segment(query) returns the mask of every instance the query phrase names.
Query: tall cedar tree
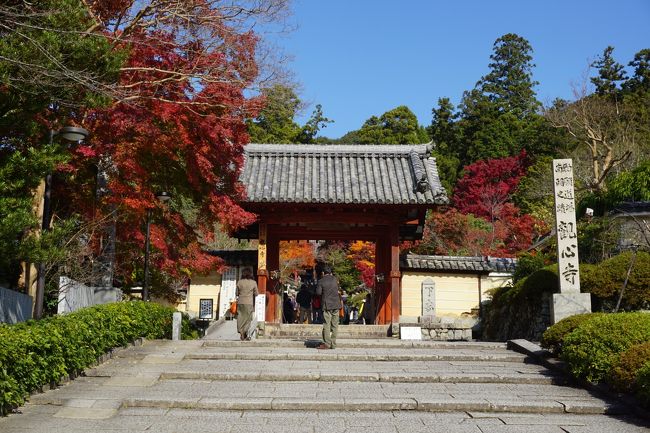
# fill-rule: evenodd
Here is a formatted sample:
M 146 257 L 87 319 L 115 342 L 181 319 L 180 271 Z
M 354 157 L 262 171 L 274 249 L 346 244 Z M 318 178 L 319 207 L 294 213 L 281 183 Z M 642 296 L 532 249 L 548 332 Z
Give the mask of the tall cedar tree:
M 490 65 L 490 72 L 477 82 L 475 88 L 464 93 L 460 106 L 458 125 L 460 132 L 456 148 L 463 166 L 478 160 L 504 157 L 516 155 L 523 149 L 534 155 L 547 153 L 552 150 L 546 140 L 541 140 L 540 136 L 547 135 L 544 131 L 544 120 L 536 113 L 541 104 L 537 101 L 534 89 L 537 82 L 532 79 L 532 48 L 527 40 L 515 34 L 506 34 L 495 41 Z

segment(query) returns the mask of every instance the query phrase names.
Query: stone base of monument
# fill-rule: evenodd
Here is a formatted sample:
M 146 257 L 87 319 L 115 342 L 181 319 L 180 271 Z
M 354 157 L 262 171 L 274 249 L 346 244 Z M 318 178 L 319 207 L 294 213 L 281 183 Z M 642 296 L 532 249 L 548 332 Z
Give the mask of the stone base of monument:
M 577 314 L 590 313 L 591 311 L 591 295 L 588 293 L 555 293 L 553 296 L 553 300 L 551 306 L 551 316 L 552 324 L 556 323 L 564 318 Z
M 400 324 L 400 339 L 443 341 L 472 341 L 472 329 L 477 325 L 478 319 L 474 317 L 450 317 L 422 316 L 414 323 L 410 323 L 402 316 Z M 415 334 L 420 333 L 419 337 Z

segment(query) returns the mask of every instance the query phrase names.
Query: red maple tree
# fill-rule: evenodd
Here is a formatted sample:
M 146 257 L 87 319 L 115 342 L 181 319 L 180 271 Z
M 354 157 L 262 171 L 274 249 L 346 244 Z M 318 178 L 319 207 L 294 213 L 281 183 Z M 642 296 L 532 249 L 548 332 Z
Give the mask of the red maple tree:
M 115 93 L 117 102 L 108 108 L 78 113 L 77 122 L 92 131 L 91 146 L 78 147 L 70 166 L 77 175 L 67 192 L 70 208 L 93 219 L 114 212 L 116 224 L 118 272 L 127 284 L 135 279 L 142 266 L 144 239 L 143 227 L 149 214 L 151 218 L 152 268 L 176 277 L 193 271 L 206 272 L 220 267 L 220 260 L 206 253 L 201 247 L 201 239 L 211 239 L 216 222 L 229 231 L 251 223 L 255 218 L 236 203 L 245 193 L 237 181 L 243 161 L 243 145 L 249 140 L 244 119 L 254 116 L 260 105 L 260 99 L 247 97 L 244 92 L 252 86 L 259 73 L 255 57 L 258 39 L 255 33 L 236 28 L 215 2 L 198 0 L 194 2 L 163 2 L 134 14 L 133 2 L 89 2 L 107 37 L 127 55 Z M 93 182 L 79 182 L 83 175 L 92 172 L 92 166 L 99 166 L 108 177 L 107 192 L 94 199 L 95 189 Z M 166 206 L 158 202 L 155 194 L 160 191 L 170 192 L 173 198 Z
M 537 234 L 545 231 L 546 224 L 529 215 L 523 215 L 511 199 L 521 179 L 526 173 L 529 162 L 526 154 L 523 152 L 516 156 L 475 162 L 464 169 L 464 176 L 457 182 L 452 201 L 454 206 L 430 213 L 427 218 L 423 240 L 413 248 L 414 251 L 427 254 L 512 256 L 530 246 Z

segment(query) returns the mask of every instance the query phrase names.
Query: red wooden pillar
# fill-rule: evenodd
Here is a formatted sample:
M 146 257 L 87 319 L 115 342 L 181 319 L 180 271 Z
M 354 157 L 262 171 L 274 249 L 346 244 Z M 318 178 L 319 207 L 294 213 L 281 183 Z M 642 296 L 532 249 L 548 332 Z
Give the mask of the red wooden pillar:
M 266 319 L 267 322 L 276 323 L 281 323 L 281 310 L 278 306 L 278 303 L 281 302 L 281 298 L 278 292 L 280 288 L 279 283 L 280 258 L 279 257 L 279 239 L 275 233 L 273 233 L 273 227 L 271 224 L 269 228 L 267 247 L 268 249 L 267 263 L 269 272 L 275 271 L 275 280 L 271 274 L 269 280 L 270 287 L 268 287 L 267 294 Z
M 399 323 L 399 317 L 401 313 L 401 295 L 400 284 L 401 276 L 399 268 L 399 227 L 397 224 L 393 224 L 390 228 L 390 269 L 387 281 L 389 285 L 389 289 L 391 294 L 391 323 L 395 324 Z
M 268 282 L 267 259 L 267 224 L 261 221 L 259 222 L 258 249 L 258 286 L 259 294 L 266 295 L 266 304 L 268 307 L 267 280 Z M 268 312 L 265 312 L 265 318 L 268 322 Z

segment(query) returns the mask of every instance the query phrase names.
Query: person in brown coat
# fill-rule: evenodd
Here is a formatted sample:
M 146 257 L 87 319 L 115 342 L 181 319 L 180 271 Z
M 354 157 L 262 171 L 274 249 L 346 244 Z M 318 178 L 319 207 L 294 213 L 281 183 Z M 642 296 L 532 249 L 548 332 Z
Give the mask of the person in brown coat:
M 250 340 L 250 336 L 247 335 L 249 329 L 253 318 L 255 298 L 258 294 L 258 289 L 257 284 L 253 277 L 252 273 L 249 269 L 245 269 L 242 273 L 242 277 L 238 282 L 236 287 L 237 305 L 237 329 L 241 340 Z

